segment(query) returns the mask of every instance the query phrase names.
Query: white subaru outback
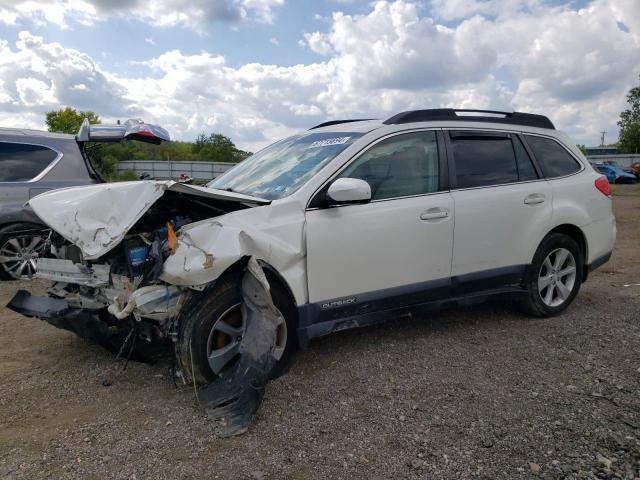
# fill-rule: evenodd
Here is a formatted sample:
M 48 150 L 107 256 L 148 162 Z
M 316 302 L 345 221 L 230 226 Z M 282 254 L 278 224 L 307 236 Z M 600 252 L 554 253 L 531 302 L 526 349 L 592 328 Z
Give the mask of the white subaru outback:
M 36 214 L 60 236 L 56 258 L 39 259 L 37 276 L 54 281 L 47 297 L 35 297 L 21 290 L 9 305 L 14 310 L 43 319 L 119 352 L 147 359 L 164 349 L 172 347 L 184 378 L 207 384 L 224 375 L 247 350 L 250 310 L 246 296 L 257 293 L 244 283 L 248 270 L 261 279 L 268 294 L 260 299 L 263 306 L 271 304 L 276 311 L 261 317 L 272 320 L 273 333 L 266 345 L 274 364 L 271 375 L 280 372 L 295 349 L 313 339 L 342 329 L 382 322 L 403 312 L 473 302 L 495 295 L 515 296 L 528 314 L 545 317 L 560 314 L 570 305 L 590 272 L 610 259 L 616 233 L 608 180 L 593 170 L 574 144 L 543 115 L 440 109 L 403 112 L 385 120 L 349 120 L 328 122 L 264 148 L 204 187 L 165 181 L 144 181 L 69 188 L 45 193 L 29 201 Z

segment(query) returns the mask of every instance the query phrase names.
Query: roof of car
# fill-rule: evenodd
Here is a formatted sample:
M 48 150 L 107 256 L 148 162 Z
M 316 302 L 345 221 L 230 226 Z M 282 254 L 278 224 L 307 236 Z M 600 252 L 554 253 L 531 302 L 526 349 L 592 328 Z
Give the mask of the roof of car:
M 64 139 L 75 139 L 75 135 L 69 134 L 49 132 L 44 130 L 26 129 L 14 128 L 0 127 L 0 135 L 20 136 L 31 137 L 45 138 Z
M 382 126 L 382 120 L 378 119 L 376 120 L 341 120 L 326 122 L 311 128 L 310 130 L 319 130 L 325 132 L 353 132 L 366 133 Z
M 354 131 L 367 132 L 386 125 L 402 125 L 420 123 L 434 123 L 448 127 L 457 126 L 466 127 L 470 124 L 480 124 L 516 126 L 520 129 L 527 130 L 532 129 L 550 131 L 555 130 L 555 126 L 546 116 L 521 112 L 507 112 L 488 110 L 456 109 L 443 108 L 439 109 L 414 110 L 402 112 L 392 116 L 383 121 L 379 120 L 348 119 L 327 121 L 311 128 L 310 130 L 335 131 Z

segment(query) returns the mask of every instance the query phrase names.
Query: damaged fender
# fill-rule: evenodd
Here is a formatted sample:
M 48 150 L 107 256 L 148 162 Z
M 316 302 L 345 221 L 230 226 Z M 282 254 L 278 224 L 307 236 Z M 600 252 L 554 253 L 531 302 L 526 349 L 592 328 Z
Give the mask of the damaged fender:
M 225 437 L 242 434 L 246 431 L 248 425 L 262 403 L 269 374 L 276 362 L 274 351 L 276 343 L 277 326 L 282 316 L 274 304 L 270 292 L 270 287 L 264 272 L 254 257 L 251 257 L 242 280 L 243 307 L 247 321 L 247 325 L 241 346 L 238 360 L 233 368 L 223 376 L 210 383 L 197 393 L 199 401 L 206 411 L 209 418 L 215 422 L 218 435 Z
M 306 252 L 304 238 L 304 213 L 290 205 L 272 205 L 267 208 L 255 208 L 241 211 L 187 225 L 181 228 L 178 239 L 178 247 L 173 255 L 169 256 L 165 261 L 160 279 L 170 284 L 187 287 L 204 286 L 215 280 L 236 262 L 246 257 L 254 257 L 274 267 L 287 282 L 297 304 L 304 304 L 307 300 L 307 281 L 305 265 Z M 272 215 L 274 208 L 282 209 L 278 214 Z

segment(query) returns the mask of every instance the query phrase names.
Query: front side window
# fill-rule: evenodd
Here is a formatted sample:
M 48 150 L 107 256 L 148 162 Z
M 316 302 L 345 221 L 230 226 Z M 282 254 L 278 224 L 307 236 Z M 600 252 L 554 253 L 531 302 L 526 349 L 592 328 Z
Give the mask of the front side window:
M 293 136 L 271 145 L 253 155 L 207 185 L 211 188 L 240 193 L 271 200 L 279 199 L 289 195 L 299 188 L 363 134 L 358 132 L 307 132 L 300 135 Z
M 550 178 L 558 177 L 573 174 L 580 170 L 580 164 L 557 142 L 553 139 L 529 135 L 525 135 L 526 141 L 530 147 L 545 177 Z
M 438 191 L 439 168 L 436 135 L 434 131 L 426 131 L 397 135 L 379 142 L 359 157 L 341 173 L 339 177 L 356 178 L 367 181 L 371 187 L 372 195 L 372 200 L 378 200 L 431 193 Z
M 29 181 L 36 177 L 57 158 L 58 153 L 46 147 L 36 145 L 13 143 L 6 143 L 0 142 L 0 182 L 16 182 Z

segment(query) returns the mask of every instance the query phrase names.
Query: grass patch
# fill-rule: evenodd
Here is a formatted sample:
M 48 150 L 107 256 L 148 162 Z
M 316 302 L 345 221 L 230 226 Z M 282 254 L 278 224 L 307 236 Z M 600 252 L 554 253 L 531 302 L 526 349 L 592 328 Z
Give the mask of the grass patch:
M 613 196 L 634 196 L 632 197 L 640 196 L 640 183 L 633 184 L 617 184 L 611 185 Z

